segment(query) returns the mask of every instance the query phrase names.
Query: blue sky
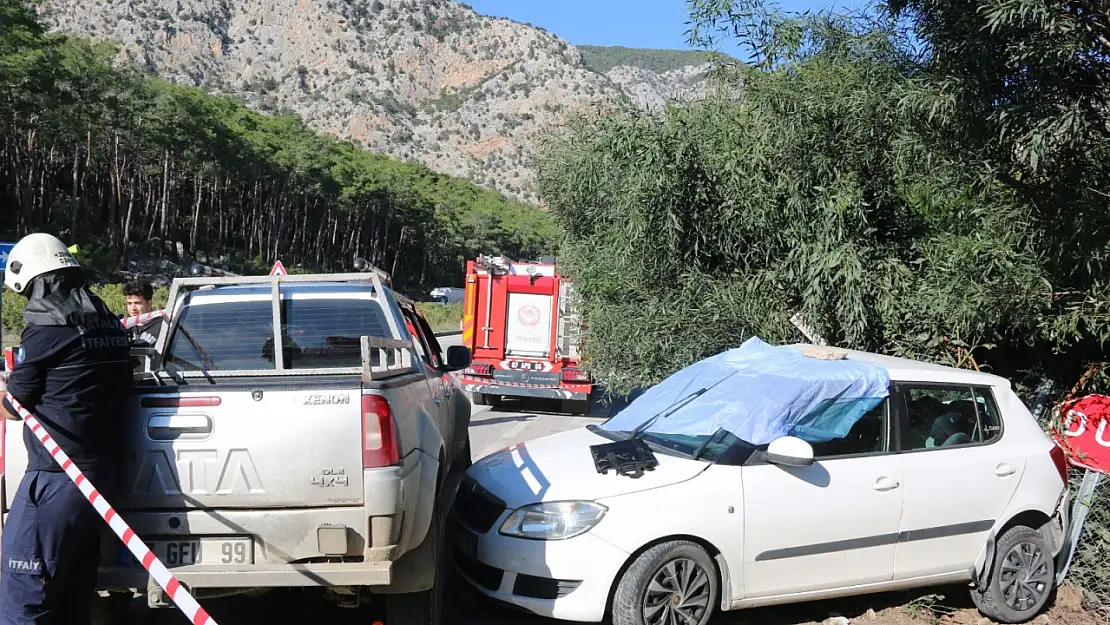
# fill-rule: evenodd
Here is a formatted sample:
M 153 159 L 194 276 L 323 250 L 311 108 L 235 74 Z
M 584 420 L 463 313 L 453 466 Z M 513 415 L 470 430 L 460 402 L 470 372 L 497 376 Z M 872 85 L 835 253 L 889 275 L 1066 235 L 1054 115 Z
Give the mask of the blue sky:
M 630 47 L 680 49 L 688 48 L 684 34 L 687 28 L 686 2 L 682 0 L 461 0 L 481 14 L 508 18 L 542 27 L 575 45 L 618 45 Z M 798 11 L 823 8 L 829 6 L 859 6 L 864 3 L 850 0 L 781 0 L 777 3 L 785 10 Z M 724 46 L 721 51 L 739 55 L 734 46 Z

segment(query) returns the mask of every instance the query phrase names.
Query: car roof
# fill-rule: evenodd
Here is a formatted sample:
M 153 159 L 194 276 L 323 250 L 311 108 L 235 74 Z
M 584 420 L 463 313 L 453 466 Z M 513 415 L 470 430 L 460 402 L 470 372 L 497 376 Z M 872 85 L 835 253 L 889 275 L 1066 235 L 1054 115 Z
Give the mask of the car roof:
M 349 293 L 371 293 L 375 290 L 373 284 L 369 279 L 365 282 L 329 282 L 325 280 L 306 282 L 290 282 L 281 284 L 281 289 L 285 292 L 342 296 Z M 253 296 L 269 294 L 272 288 L 271 284 L 250 284 L 246 285 L 229 285 L 204 287 L 190 291 L 189 297 L 202 300 L 207 297 L 222 296 Z M 410 309 L 422 318 L 426 318 L 423 311 L 408 297 L 386 286 L 382 289 L 392 297 L 400 307 Z
M 869 352 L 800 343 L 790 346 L 798 348 L 808 348 L 820 350 L 833 350 L 844 353 L 846 358 L 884 368 L 893 382 L 924 382 L 986 385 L 1000 387 L 1011 387 L 1010 381 L 1003 377 L 978 371 L 957 368 L 938 364 Z
M 308 282 L 290 282 L 281 284 L 281 291 L 316 294 L 339 295 L 349 293 L 362 293 L 373 292 L 374 288 L 369 279 L 365 282 L 329 282 L 325 280 Z M 214 286 L 197 289 L 191 291 L 194 297 L 204 297 L 218 294 L 224 296 L 269 294 L 272 288 L 270 284 L 249 284 L 245 285 Z M 386 291 L 392 294 L 395 299 L 403 303 L 411 301 L 407 297 L 386 287 Z

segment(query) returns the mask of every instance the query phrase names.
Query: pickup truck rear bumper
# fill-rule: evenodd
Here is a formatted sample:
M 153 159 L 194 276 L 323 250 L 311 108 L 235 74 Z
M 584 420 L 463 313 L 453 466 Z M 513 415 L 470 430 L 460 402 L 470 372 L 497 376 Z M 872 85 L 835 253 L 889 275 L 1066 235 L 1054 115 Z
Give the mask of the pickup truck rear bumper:
M 402 466 L 363 471 L 365 501 L 360 505 L 319 508 L 189 509 L 169 511 L 123 511 L 122 516 L 148 545 L 218 539 L 251 539 L 251 563 L 222 565 L 218 560 L 175 567 L 173 562 L 164 562 L 184 585 L 193 588 L 256 588 L 281 587 L 390 586 L 394 580 L 394 564 L 404 553 L 423 542 L 426 529 L 414 524 L 417 516 L 430 514 L 433 503 L 429 498 L 424 512 L 417 503 L 423 477 L 434 482 L 438 464 L 420 452 L 408 454 Z M 103 527 L 98 588 L 107 591 L 146 590 L 149 576 L 111 531 Z
M 188 588 L 266 588 L 289 587 L 382 586 L 391 584 L 392 578 L 392 562 L 375 563 L 329 563 L 294 565 L 277 565 L 269 564 L 264 567 L 189 566 L 174 568 L 171 572 Z M 117 590 L 147 588 L 148 576 L 145 571 L 124 567 L 101 567 L 99 578 L 99 588 Z

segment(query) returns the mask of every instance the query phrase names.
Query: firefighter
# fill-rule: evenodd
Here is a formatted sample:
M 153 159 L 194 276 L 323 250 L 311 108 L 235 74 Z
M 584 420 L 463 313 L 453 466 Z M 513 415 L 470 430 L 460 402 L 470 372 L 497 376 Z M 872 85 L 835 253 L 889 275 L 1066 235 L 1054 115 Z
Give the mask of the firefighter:
M 128 282 L 123 287 L 122 292 L 125 298 L 126 314 L 132 317 L 153 312 L 153 288 L 149 282 Z M 154 347 L 162 328 L 163 319 L 157 316 L 141 326 L 137 325 L 130 330 L 132 345 L 139 347 Z
M 114 314 L 88 287 L 82 268 L 59 239 L 47 234 L 31 234 L 19 241 L 10 253 L 3 285 L 28 298 L 23 315 L 27 325 L 15 354 L 15 364 L 7 383 L 7 392 L 41 421 L 43 427 L 110 502 L 123 459 L 117 454 L 121 410 L 132 381 L 128 337 Z M 101 522 L 96 511 L 27 427 L 23 434 L 28 456 L 27 470 L 18 487 L 0 543 L 0 625 L 53 624 L 89 625 L 96 590 Z M 0 417 L 15 421 L 21 419 L 6 395 L 0 408 Z

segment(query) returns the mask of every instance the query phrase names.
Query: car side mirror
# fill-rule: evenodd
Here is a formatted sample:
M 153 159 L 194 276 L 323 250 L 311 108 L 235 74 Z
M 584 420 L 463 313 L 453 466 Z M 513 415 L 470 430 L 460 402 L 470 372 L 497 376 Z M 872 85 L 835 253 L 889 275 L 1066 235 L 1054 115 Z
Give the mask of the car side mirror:
M 771 442 L 766 452 L 766 458 L 768 462 L 784 466 L 799 467 L 812 465 L 814 461 L 814 454 L 812 446 L 804 440 L 790 436 L 786 436 Z
M 460 370 L 464 369 L 470 365 L 472 361 L 472 355 L 469 347 L 458 345 L 454 345 L 447 348 L 446 360 L 447 368 L 454 371 Z

